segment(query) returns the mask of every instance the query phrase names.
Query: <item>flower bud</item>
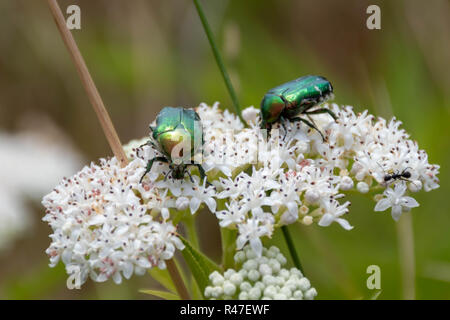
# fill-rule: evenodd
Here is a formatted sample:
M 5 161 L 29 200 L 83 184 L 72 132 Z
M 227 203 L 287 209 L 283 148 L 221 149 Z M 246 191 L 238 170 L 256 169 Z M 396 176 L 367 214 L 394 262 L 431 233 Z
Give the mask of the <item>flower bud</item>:
M 364 194 L 369 192 L 369 185 L 367 183 L 363 182 L 358 182 L 357 187 L 357 189 L 359 192 Z

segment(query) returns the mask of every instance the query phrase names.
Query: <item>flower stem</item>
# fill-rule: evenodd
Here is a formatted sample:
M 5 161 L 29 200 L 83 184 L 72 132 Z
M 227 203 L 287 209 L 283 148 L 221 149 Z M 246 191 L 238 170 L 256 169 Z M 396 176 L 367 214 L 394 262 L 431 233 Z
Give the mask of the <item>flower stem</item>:
M 304 274 L 304 273 L 299 257 L 297 253 L 291 236 L 287 226 L 282 226 L 281 228 L 287 245 L 291 256 L 295 266 L 298 269 Z
M 199 242 L 197 230 L 195 223 L 195 219 L 189 211 L 186 216 L 183 220 L 184 224 L 185 225 L 188 238 L 189 241 L 195 249 L 200 249 L 199 246 Z
M 236 242 L 237 230 L 232 230 L 225 228 L 221 228 L 220 230 L 221 234 L 222 250 L 222 265 L 224 270 L 231 268 L 233 268 L 234 264 L 234 256 L 236 249 Z
M 166 260 L 166 263 L 167 269 L 172 279 L 178 294 L 179 294 L 180 298 L 184 300 L 190 300 L 190 297 L 186 287 L 184 283 L 177 267 L 173 259 L 169 259 L 171 260 Z
M 234 106 L 236 112 L 239 117 L 244 124 L 247 123 L 243 119 L 241 113 L 241 108 L 239 103 L 237 97 L 236 93 L 233 87 L 227 71 L 223 62 L 223 60 L 218 49 L 209 25 L 203 10 L 198 0 L 193 0 L 204 29 L 208 39 L 215 58 L 217 64 L 221 72 L 224 81 L 229 93 Z
M 398 248 L 400 261 L 402 279 L 403 297 L 406 300 L 415 300 L 415 265 L 414 242 L 413 225 L 411 212 L 403 212 L 401 219 L 397 223 Z

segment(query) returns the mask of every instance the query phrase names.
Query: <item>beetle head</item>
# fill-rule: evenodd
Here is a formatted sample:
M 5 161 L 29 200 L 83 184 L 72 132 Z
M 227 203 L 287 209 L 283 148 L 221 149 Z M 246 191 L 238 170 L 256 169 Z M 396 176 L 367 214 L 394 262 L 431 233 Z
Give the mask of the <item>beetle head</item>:
M 263 99 L 261 103 L 261 110 L 262 120 L 264 124 L 269 124 L 275 122 L 280 118 L 281 114 L 285 108 L 285 101 L 279 95 L 271 94 L 266 94 Z

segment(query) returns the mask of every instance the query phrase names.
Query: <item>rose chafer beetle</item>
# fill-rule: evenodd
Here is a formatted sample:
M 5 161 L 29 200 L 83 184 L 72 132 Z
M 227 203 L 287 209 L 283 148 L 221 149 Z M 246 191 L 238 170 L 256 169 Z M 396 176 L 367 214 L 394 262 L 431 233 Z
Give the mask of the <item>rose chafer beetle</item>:
M 147 173 L 151 171 L 154 161 L 164 162 L 169 164 L 169 170 L 166 174 L 164 179 L 165 181 L 170 173 L 173 179 L 184 179 L 186 172 L 192 182 L 194 182 L 190 173 L 187 169 L 190 165 L 198 168 L 202 181 L 206 176 L 205 172 L 201 165 L 193 162 L 192 159 L 196 153 L 200 151 L 204 143 L 203 136 L 203 130 L 200 117 L 194 110 L 180 107 L 164 107 L 156 117 L 156 127 L 150 126 L 153 140 L 149 140 L 145 145 L 151 145 L 163 155 L 150 159 L 147 163 L 146 170 L 140 180 L 141 183 Z
M 330 82 L 322 76 L 307 75 L 283 84 L 268 91 L 264 96 L 261 103 L 261 112 L 262 118 L 261 127 L 270 129 L 272 125 L 277 122 L 281 122 L 283 128 L 285 119 L 292 121 L 290 122 L 300 121 L 319 132 L 323 140 L 325 140 L 323 135 L 309 116 L 313 114 L 328 113 L 335 121 L 337 118 L 333 112 L 326 108 L 321 108 L 309 111 L 314 107 L 321 103 L 326 101 L 333 96 L 333 88 Z M 309 120 L 299 117 L 299 115 L 307 115 Z

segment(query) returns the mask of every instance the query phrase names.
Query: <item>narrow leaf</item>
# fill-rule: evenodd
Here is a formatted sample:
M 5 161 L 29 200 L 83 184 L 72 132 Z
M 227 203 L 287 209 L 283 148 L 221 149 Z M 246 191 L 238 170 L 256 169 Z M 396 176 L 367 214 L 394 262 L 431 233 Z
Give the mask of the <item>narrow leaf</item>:
M 180 298 L 179 296 L 175 294 L 170 292 L 157 290 L 149 289 L 142 289 L 138 291 L 145 294 L 153 295 L 153 296 L 167 300 L 180 300 Z
M 149 275 L 165 288 L 168 290 L 172 292 L 176 292 L 176 289 L 174 284 L 167 269 L 162 270 L 158 268 L 152 268 L 148 271 Z
M 370 300 L 377 300 L 382 291 L 383 290 L 379 290 L 375 291 L 373 295 L 368 299 Z
M 184 258 L 203 296 L 206 287 L 209 283 L 209 274 L 216 270 L 220 270 L 219 266 L 216 264 L 202 253 L 195 249 L 187 240 L 182 237 L 179 237 L 185 246 L 185 248 L 182 252 Z

